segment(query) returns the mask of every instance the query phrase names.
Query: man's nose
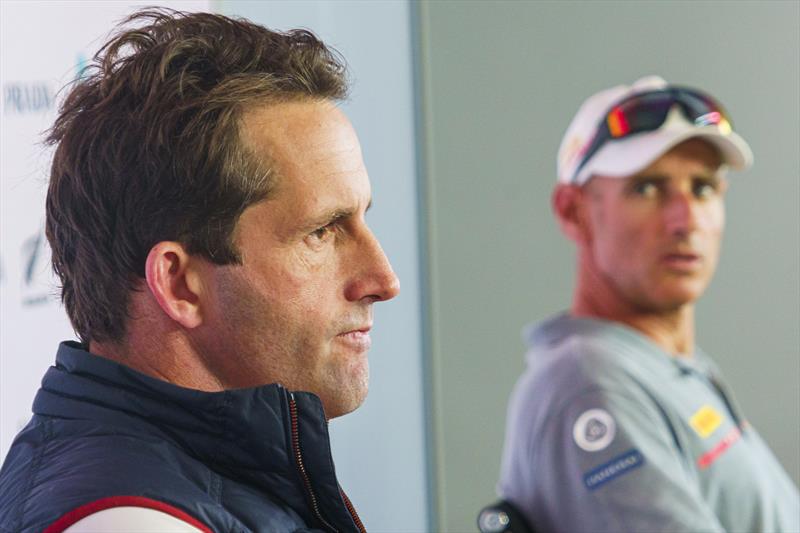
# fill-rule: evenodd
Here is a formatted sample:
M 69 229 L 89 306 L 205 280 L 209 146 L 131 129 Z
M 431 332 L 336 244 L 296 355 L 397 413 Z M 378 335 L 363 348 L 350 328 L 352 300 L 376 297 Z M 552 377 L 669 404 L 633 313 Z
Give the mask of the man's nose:
M 697 201 L 690 192 L 677 191 L 670 195 L 664 208 L 664 219 L 668 233 L 676 235 L 685 235 L 696 229 L 698 216 L 697 209 Z
M 391 299 L 398 295 L 400 288 L 400 282 L 375 235 L 367 228 L 358 247 L 359 252 L 354 258 L 354 269 L 357 273 L 347 287 L 345 297 L 351 301 L 358 301 L 366 298 L 375 301 L 382 301 Z

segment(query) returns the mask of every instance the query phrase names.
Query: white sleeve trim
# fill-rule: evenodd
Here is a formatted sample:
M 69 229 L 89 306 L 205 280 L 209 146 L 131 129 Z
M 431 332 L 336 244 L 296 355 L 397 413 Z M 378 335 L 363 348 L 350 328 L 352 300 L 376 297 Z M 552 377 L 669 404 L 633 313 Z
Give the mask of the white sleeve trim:
M 63 533 L 203 533 L 201 530 L 171 515 L 161 511 L 143 507 L 123 506 L 102 510 L 87 516 L 65 529 Z

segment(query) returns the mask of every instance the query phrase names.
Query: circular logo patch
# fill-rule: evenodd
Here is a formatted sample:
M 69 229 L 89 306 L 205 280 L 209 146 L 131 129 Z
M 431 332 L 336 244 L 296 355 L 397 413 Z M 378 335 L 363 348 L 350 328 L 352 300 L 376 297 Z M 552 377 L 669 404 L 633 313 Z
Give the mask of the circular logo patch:
M 573 437 L 577 445 L 582 449 L 589 452 L 599 451 L 607 447 L 614 439 L 616 428 L 615 422 L 612 416 L 606 411 L 602 409 L 589 409 L 579 416 L 573 427 Z

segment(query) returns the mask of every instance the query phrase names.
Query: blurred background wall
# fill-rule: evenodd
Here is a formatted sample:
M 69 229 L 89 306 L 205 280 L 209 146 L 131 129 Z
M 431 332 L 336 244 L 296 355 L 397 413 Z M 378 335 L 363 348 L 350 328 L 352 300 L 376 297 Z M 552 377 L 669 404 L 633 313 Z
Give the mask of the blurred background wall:
M 698 341 L 722 365 L 743 407 L 796 482 L 800 479 L 800 68 L 800 3 L 793 1 L 630 2 L 462 1 L 289 1 L 197 0 L 159 4 L 244 16 L 272 28 L 308 27 L 340 50 L 349 63 L 354 83 L 351 100 L 342 106 L 357 128 L 372 182 L 375 205 L 368 218 L 403 282 L 401 297 L 376 307 L 370 398 L 360 410 L 330 424 L 339 477 L 371 531 L 474 532 L 476 512 L 495 497 L 508 394 L 522 368 L 521 326 L 566 308 L 571 298 L 573 251 L 552 220 L 548 200 L 555 178 L 555 154 L 565 127 L 584 98 L 595 91 L 657 72 L 672 82 L 701 86 L 722 99 L 755 152 L 756 164 L 749 172 L 731 175 L 727 231 L 719 272 L 698 310 Z M 49 151 L 37 142 L 54 117 L 58 88 L 77 74 L 115 22 L 133 10 L 133 2 L 22 2 L 3 0 L 0 4 L 0 117 L 0 459 L 29 413 L 33 395 L 60 339 L 73 337 L 49 269 L 49 251 L 42 235 Z
M 737 128 L 754 148 L 755 166 L 744 174 L 732 174 L 727 204 L 728 223 L 718 275 L 698 307 L 698 343 L 720 363 L 747 414 L 796 481 L 800 478 L 800 333 L 800 186 L 800 2 L 756 2 L 752 1 L 648 2 L 473 2 L 435 1 L 419 4 L 419 14 L 429 235 L 431 334 L 438 516 L 437 531 L 473 531 L 476 510 L 493 499 L 498 474 L 508 393 L 523 367 L 520 328 L 570 305 L 574 252 L 552 219 L 548 197 L 555 181 L 555 158 L 560 138 L 580 103 L 593 92 L 649 74 L 659 74 L 669 81 L 701 87 L 715 95 L 729 108 Z

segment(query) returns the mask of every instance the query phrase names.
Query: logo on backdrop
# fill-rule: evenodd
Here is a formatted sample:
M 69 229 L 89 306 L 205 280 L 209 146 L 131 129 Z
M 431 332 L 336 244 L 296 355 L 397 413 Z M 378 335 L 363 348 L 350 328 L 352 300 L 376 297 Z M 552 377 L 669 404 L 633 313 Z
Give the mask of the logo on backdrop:
M 20 276 L 21 302 L 22 307 L 38 306 L 58 301 L 53 291 L 50 276 L 49 253 L 43 229 L 41 229 L 23 241 L 18 255 Z M 3 116 L 15 115 L 17 116 L 43 114 L 53 110 L 56 105 L 56 90 L 54 84 L 44 81 L 14 81 L 3 84 Z M 79 80 L 87 77 L 90 64 L 85 53 L 77 52 L 73 66 L 74 80 Z M 0 283 L 6 283 L 10 272 L 5 265 L 13 251 L 4 249 L 0 258 Z
M 22 299 L 21 303 L 23 307 L 36 306 L 55 302 L 54 295 L 47 290 L 50 286 L 49 271 L 49 258 L 48 249 L 43 228 L 34 235 L 24 241 L 20 251 L 22 286 Z
M 4 114 L 20 115 L 44 113 L 54 108 L 56 97 L 56 90 L 52 84 L 44 81 L 13 81 L 3 85 L 3 92 Z M 78 52 L 75 57 L 74 72 L 74 79 L 79 80 L 84 78 L 88 75 L 89 61 L 83 52 Z
M 43 113 L 48 111 L 54 107 L 55 93 L 51 85 L 46 82 L 40 81 L 35 81 L 31 82 L 11 82 L 4 84 L 3 91 L 4 113 L 9 114 L 18 115 Z
M 50 275 L 49 250 L 44 233 L 44 229 L 40 229 L 33 235 L 24 240 L 18 252 L 19 277 L 21 293 L 21 307 L 27 307 L 38 306 L 57 302 L 57 296 L 53 289 L 53 285 Z M 6 267 L 7 255 L 3 254 L 0 258 L 0 284 L 5 284 L 9 279 L 9 271 L 14 272 Z
M 80 80 L 85 78 L 88 74 L 88 70 L 90 63 L 86 56 L 83 52 L 79 52 L 76 56 L 75 69 L 75 76 L 76 80 Z

